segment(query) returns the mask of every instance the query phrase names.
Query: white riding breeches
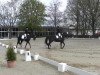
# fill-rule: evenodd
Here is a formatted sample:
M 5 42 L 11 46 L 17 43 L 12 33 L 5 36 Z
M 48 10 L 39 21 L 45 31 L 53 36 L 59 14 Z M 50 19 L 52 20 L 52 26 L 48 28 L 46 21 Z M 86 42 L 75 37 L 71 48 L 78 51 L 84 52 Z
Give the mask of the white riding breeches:
M 57 40 L 59 37 L 57 34 L 56 36 Z
M 21 38 L 24 39 L 25 36 L 23 34 Z

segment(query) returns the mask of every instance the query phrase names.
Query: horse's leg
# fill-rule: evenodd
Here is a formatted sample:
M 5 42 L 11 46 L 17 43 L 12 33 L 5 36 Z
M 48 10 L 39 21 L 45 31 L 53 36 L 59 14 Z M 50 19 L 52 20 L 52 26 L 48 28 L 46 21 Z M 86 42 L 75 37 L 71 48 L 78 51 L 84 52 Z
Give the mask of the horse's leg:
M 22 44 L 23 40 L 21 40 L 20 45 L 22 48 Z
M 60 42 L 60 48 L 63 49 L 65 45 L 64 41 L 62 42 Z M 62 45 L 63 43 L 63 47 Z
M 27 41 L 25 47 L 25 49 L 27 45 Z
M 48 44 L 48 48 L 49 50 L 51 46 L 49 42 Z
M 20 41 L 18 39 L 16 47 L 16 49 L 19 43 L 20 45 Z
M 16 47 L 16 49 L 18 45 L 18 41 Z
M 62 41 L 63 45 L 62 50 L 65 46 L 64 40 L 63 43 Z
M 51 47 L 51 43 L 49 46 Z
M 48 49 L 50 49 L 51 45 L 50 46 L 50 42 L 46 45 L 48 45 Z
M 62 50 L 62 42 L 60 42 L 60 47 Z
M 47 43 L 48 48 L 49 50 L 51 46 L 50 43 L 50 39 L 48 39 L 46 45 Z
M 31 45 L 29 41 L 28 43 L 31 49 Z
M 50 49 L 51 45 L 51 43 L 54 41 L 50 40 L 52 41 L 49 41 L 48 45 L 48 49 Z

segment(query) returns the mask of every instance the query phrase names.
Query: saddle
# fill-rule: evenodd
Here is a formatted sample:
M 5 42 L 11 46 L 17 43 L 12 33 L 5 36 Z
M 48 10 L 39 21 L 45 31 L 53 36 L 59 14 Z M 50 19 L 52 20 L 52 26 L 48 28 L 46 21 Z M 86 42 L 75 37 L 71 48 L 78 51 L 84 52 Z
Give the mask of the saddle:
M 20 37 L 23 39 L 27 39 L 27 36 L 29 36 L 29 34 L 25 34 Z

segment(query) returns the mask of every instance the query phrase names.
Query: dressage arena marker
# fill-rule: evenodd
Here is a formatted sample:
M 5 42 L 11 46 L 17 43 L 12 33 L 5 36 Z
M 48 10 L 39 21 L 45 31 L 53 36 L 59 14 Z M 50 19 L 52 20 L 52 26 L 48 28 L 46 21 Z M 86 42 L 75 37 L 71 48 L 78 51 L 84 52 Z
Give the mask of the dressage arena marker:
M 36 54 L 33 56 L 35 61 L 38 60 L 39 60 L 39 54 Z
M 67 71 L 68 69 L 68 65 L 65 63 L 59 63 L 58 66 L 58 71 L 63 72 Z M 66 70 L 66 68 L 67 68 L 67 69 Z
M 16 46 L 13 46 L 14 49 L 16 49 Z
M 14 52 L 17 53 L 17 49 L 16 46 L 13 46 Z
M 8 46 L 10 45 L 6 45 L 6 48 L 10 47 Z
M 15 47 L 14 52 L 17 53 L 17 48 L 16 49 Z
M 25 61 L 32 61 L 31 56 L 31 55 L 30 51 L 25 51 Z
M 3 47 L 7 45 L 3 44 L 2 44 Z
M 24 54 L 26 52 L 22 49 L 20 49 L 19 52 L 20 54 Z
M 69 71 L 70 71 L 78 75 L 94 75 L 84 70 L 70 66 L 65 63 L 61 62 L 63 63 L 60 63 L 56 61 L 43 57 L 38 54 L 32 55 L 31 54 L 32 53 L 28 52 L 26 53 L 25 55 L 27 55 L 27 54 L 28 53 L 29 56 L 30 55 L 30 57 L 33 57 L 35 61 L 36 60 L 41 60 L 54 66 L 58 67 L 58 71 L 62 72 Z M 19 50 L 23 52 L 20 53 L 22 54 L 26 52 L 24 50 Z M 27 60 L 30 60 L 32 60 L 30 58 L 28 59 L 28 58 L 27 56 Z M 18 50 L 17 47 L 16 49 Z M 4 43 L 4 45 L 5 45 L 5 44 Z M 4 46 L 3 45 L 3 47 L 4 47 Z

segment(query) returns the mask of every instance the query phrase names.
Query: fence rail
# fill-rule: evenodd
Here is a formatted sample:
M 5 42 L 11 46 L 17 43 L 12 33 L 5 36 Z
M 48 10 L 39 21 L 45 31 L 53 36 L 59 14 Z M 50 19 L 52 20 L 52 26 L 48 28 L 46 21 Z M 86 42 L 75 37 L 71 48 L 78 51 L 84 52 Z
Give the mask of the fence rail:
M 11 35 L 11 37 L 17 37 L 20 33 L 24 33 L 24 31 L 0 31 L 0 37 L 2 38 L 9 37 L 10 33 Z M 42 37 L 50 35 L 52 35 L 56 32 L 52 31 L 33 31 L 33 35 L 34 34 L 38 37 Z

